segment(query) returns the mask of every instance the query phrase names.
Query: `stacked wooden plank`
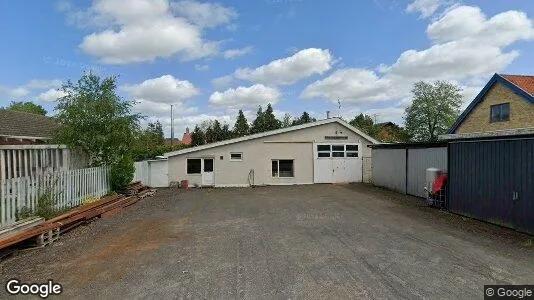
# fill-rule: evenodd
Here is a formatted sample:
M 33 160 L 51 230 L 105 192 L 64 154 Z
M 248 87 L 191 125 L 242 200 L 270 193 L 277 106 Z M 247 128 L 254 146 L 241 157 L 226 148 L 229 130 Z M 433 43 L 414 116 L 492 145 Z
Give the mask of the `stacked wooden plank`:
M 135 181 L 137 182 L 134 182 L 129 186 L 125 189 L 124 194 L 127 195 L 131 196 L 132 195 L 136 195 L 140 192 L 144 190 L 148 189 L 148 186 L 143 185 L 140 181 Z
M 127 192 L 136 194 L 128 196 L 121 195 L 107 196 L 95 202 L 77 207 L 64 214 L 48 220 L 36 226 L 32 227 L 0 240 L 0 249 L 2 249 L 26 240 L 38 237 L 38 239 L 44 235 L 54 232 L 63 233 L 75 227 L 87 222 L 93 218 L 102 216 L 108 213 L 113 214 L 135 203 L 140 199 L 153 195 L 156 191 L 136 182 L 126 189 Z

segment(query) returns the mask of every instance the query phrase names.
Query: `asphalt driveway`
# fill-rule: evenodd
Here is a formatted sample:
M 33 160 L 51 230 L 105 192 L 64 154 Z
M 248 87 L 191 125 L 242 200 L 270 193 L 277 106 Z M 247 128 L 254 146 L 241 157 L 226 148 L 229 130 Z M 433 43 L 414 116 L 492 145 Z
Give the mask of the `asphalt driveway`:
M 93 298 L 274 298 L 317 298 L 466 299 L 483 298 L 483 284 L 534 284 L 534 250 L 531 237 L 516 232 L 425 207 L 418 199 L 364 185 L 309 185 L 299 186 L 190 190 L 160 189 L 154 197 L 144 199 L 118 216 L 100 220 L 74 230 L 62 237 L 60 241 L 48 247 L 18 253 L 0 263 L 0 279 L 4 285 L 8 278 L 16 277 L 26 282 L 44 282 L 50 278 L 63 285 L 64 297 Z

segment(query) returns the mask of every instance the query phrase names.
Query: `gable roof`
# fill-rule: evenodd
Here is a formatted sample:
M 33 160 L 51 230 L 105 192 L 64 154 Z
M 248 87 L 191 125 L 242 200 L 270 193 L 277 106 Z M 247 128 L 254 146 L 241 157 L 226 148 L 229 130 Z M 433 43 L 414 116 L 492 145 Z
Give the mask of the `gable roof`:
M 222 141 L 204 145 L 183 149 L 163 154 L 163 156 L 168 157 L 189 153 L 212 148 L 260 138 L 303 129 L 332 123 L 338 123 L 344 126 L 352 131 L 356 133 L 365 139 L 374 144 L 379 143 L 378 141 L 364 133 L 348 123 L 338 118 L 329 118 L 331 119 L 326 119 L 295 126 L 254 134 L 237 138 Z
M 3 109 L 0 109 L 0 136 L 46 139 L 52 138 L 58 127 L 57 121 L 53 118 L 40 115 Z
M 447 133 L 449 134 L 453 134 L 476 106 L 482 101 L 487 93 L 496 82 L 501 83 L 516 94 L 520 96 L 528 102 L 534 105 L 534 76 L 512 75 L 506 75 L 494 74 L 493 76 L 481 91 L 463 112 L 452 126 Z

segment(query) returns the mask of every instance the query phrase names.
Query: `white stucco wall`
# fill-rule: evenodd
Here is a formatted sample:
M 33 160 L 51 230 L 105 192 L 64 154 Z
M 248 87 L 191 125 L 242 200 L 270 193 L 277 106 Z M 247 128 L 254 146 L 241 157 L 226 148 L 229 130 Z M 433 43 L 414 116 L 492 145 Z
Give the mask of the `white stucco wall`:
M 248 185 L 249 170 L 254 169 L 254 181 L 255 185 L 294 184 L 306 184 L 313 183 L 313 142 L 362 143 L 359 152 L 360 157 L 370 157 L 371 153 L 367 146 L 371 143 L 339 123 L 330 123 L 312 127 L 232 144 L 169 157 L 169 181 L 189 180 L 189 185 L 202 184 L 202 175 L 187 174 L 186 165 L 187 158 L 214 158 L 214 181 L 216 186 Z M 271 159 L 294 159 L 294 178 L 272 178 L 271 173 Z M 243 161 L 230 161 L 230 152 L 243 152 Z M 348 140 L 325 140 L 325 136 L 348 136 Z

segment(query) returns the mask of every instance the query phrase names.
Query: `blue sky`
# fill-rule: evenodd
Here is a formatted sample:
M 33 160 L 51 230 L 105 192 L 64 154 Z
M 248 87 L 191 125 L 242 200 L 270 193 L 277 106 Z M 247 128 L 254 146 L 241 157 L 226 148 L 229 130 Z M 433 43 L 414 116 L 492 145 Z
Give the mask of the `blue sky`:
M 170 103 L 176 108 L 176 133 L 205 120 L 216 118 L 232 125 L 238 109 L 244 109 L 251 122 L 258 105 L 272 102 L 279 118 L 288 113 L 295 117 L 305 110 L 322 119 L 326 110 L 349 119 L 361 112 L 374 115 L 378 121 L 393 121 L 401 123 L 403 110 L 410 102 L 410 86 L 418 80 L 449 80 L 461 86 L 467 104 L 495 72 L 504 73 L 531 74 L 534 57 L 534 2 L 527 0 L 504 1 L 394 0 L 331 1 L 299 0 L 210 1 L 183 0 L 179 1 L 152 0 L 44 1 L 0 1 L 0 33 L 2 37 L 0 85 L 0 106 L 8 105 L 10 101 L 32 101 L 42 105 L 53 114 L 54 100 L 62 94 L 57 89 L 63 80 L 79 78 L 84 70 L 91 70 L 103 76 L 119 75 L 119 92 L 124 97 L 138 102 L 136 110 L 148 116 L 147 121 L 161 120 L 168 135 Z M 343 109 L 338 110 L 338 98 Z

